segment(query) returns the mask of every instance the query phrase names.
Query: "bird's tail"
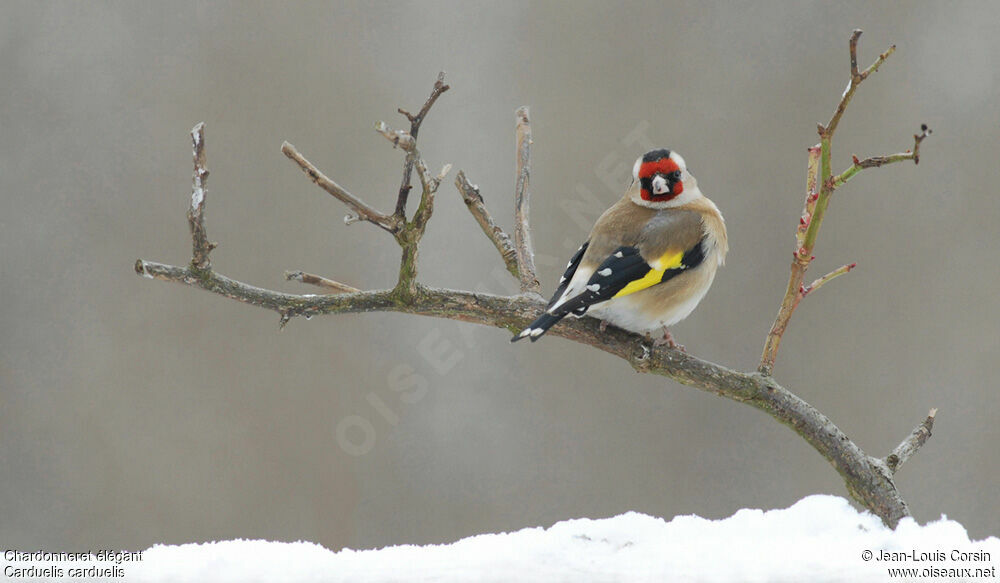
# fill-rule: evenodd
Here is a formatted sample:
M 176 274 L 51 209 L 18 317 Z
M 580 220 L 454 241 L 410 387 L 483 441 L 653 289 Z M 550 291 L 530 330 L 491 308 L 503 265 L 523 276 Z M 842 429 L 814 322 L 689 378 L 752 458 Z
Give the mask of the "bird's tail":
M 566 312 L 558 312 L 554 314 L 547 312 L 539 317 L 529 326 L 517 335 L 511 338 L 511 342 L 515 342 L 524 338 L 529 338 L 533 342 L 546 333 L 550 328 L 561 320 L 566 314 Z

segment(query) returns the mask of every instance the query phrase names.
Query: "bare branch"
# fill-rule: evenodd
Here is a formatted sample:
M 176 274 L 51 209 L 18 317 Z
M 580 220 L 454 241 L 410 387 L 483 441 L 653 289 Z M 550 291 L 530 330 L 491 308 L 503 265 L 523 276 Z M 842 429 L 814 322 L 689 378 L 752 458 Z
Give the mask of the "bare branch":
M 849 41 L 850 64 L 851 72 L 851 78 L 852 80 L 859 77 L 859 73 L 857 61 L 857 44 L 859 39 L 863 32 L 861 29 L 855 29 L 852 33 L 852 35 Z
M 858 86 L 872 73 L 877 71 L 878 69 L 895 50 L 895 45 L 893 45 L 883 53 L 879 57 L 874 63 L 863 72 L 859 72 L 857 62 L 857 43 L 863 31 L 859 29 L 854 29 L 849 42 L 851 69 L 851 76 L 848 84 L 834 113 L 826 126 L 820 126 L 819 132 L 821 136 L 825 135 L 832 137 L 846 108 Z
M 530 238 L 529 219 L 529 192 L 528 187 L 530 175 L 530 146 L 532 142 L 528 107 L 524 106 L 516 111 L 517 125 L 517 171 L 515 187 L 515 218 L 514 237 L 520 283 L 522 292 L 540 293 L 541 287 L 536 275 L 533 246 Z
M 359 199 L 324 174 L 310 162 L 301 155 L 293 145 L 286 141 L 282 145 L 281 151 L 289 158 L 297 163 L 300 167 L 314 183 L 349 207 L 354 213 L 354 218 L 345 218 L 345 224 L 351 224 L 360 220 L 364 220 L 370 222 L 391 233 L 395 233 L 399 229 L 399 224 L 393 217 L 382 214 Z
M 205 140 L 204 133 L 205 123 L 198 123 L 191 131 L 194 166 L 191 202 L 187 215 L 192 236 L 192 265 L 199 269 L 210 269 L 209 253 L 218 245 L 208 240 L 204 220 L 204 214 L 207 192 L 206 186 L 209 173 L 206 167 Z
M 844 479 L 852 496 L 892 527 L 910 512 L 889 479 L 872 464 L 870 458 L 827 417 L 766 375 L 741 373 L 679 351 L 650 346 L 643 336 L 611 327 L 602 332 L 598 319 L 586 317 L 567 321 L 551 330 L 549 335 L 560 336 L 622 358 L 639 372 L 665 376 L 683 384 L 753 406 L 767 413 L 799 434 L 833 465 Z M 190 285 L 246 303 L 278 312 L 284 321 L 296 316 L 383 311 L 437 317 L 501 328 L 515 334 L 545 310 L 543 298 L 523 294 L 509 297 L 463 291 L 418 287 L 411 303 L 399 302 L 394 290 L 387 290 L 316 296 L 289 294 L 262 289 L 210 272 L 200 277 L 187 268 L 138 260 L 135 266 L 136 272 L 143 276 Z
M 863 31 L 854 29 L 849 42 L 850 62 L 850 79 L 830 120 L 826 125 L 818 124 L 820 145 L 809 149 L 806 202 L 796 233 L 796 244 L 787 287 L 773 325 L 765 340 L 758 371 L 769 376 L 772 372 L 783 335 L 798 304 L 807 293 L 827 281 L 826 276 L 817 280 L 807 288 L 803 285 L 805 274 L 814 259 L 815 244 L 834 190 L 862 169 L 862 162 L 856 160 L 855 165 L 836 178 L 832 176 L 831 157 L 832 138 L 847 106 L 861 82 L 878 69 L 895 50 L 894 45 L 880 55 L 874 63 L 863 71 L 859 71 L 857 63 L 857 43 Z M 925 137 L 926 133 L 915 137 L 916 144 L 912 155 L 898 155 L 869 160 L 871 165 L 880 165 L 905 159 L 916 158 L 920 141 Z M 834 275 L 828 274 L 830 279 L 842 273 L 837 270 Z
M 797 247 L 797 251 L 803 247 L 805 240 L 805 236 L 811 221 L 819 194 L 817 188 L 819 164 L 821 149 L 820 145 L 818 144 L 808 149 L 807 176 L 807 184 L 805 200 L 799 226 L 796 232 Z
M 520 280 L 517 261 L 517 252 L 508 235 L 495 222 L 485 206 L 484 200 L 477 186 L 470 184 L 463 171 L 459 171 L 456 178 L 455 185 L 462 197 L 469 210 L 483 231 L 499 252 L 508 271 L 516 278 Z
M 805 272 L 811 260 L 811 253 L 807 252 L 804 247 L 806 234 L 809 228 L 819 195 L 817 191 L 818 173 L 821 147 L 817 145 L 808 149 L 807 176 L 807 185 L 803 210 L 796 233 L 797 246 L 793 256 L 787 289 L 772 327 L 767 336 L 758 371 L 770 375 L 782 339 L 791 317 L 802 298 L 802 285 Z
M 895 154 L 871 157 L 860 160 L 855 156 L 852 157 L 853 162 L 852 166 L 840 174 L 833 178 L 831 183 L 833 188 L 838 188 L 859 173 L 861 170 L 869 168 L 877 168 L 885 165 L 908 160 L 913 160 L 915 164 L 919 164 L 919 149 L 921 142 L 933 132 L 926 124 L 922 124 L 920 134 L 914 134 L 914 146 L 912 150 Z
M 424 231 L 433 211 L 434 196 L 437 191 L 440 184 L 451 168 L 451 164 L 446 164 L 438 175 L 432 176 L 427 168 L 423 159 L 417 158 L 416 167 L 422 187 L 422 194 L 420 203 L 417 210 L 414 214 L 413 223 L 415 228 L 419 229 L 421 233 Z
M 830 272 L 814 281 L 808 286 L 802 289 L 801 295 L 803 297 L 816 290 L 829 281 L 849 272 L 856 267 L 857 263 L 850 263 Z
M 315 285 L 325 289 L 333 293 L 353 293 L 360 292 L 361 290 L 324 277 L 300 271 L 289 271 L 285 273 L 286 280 L 293 281 L 298 281 L 307 284 Z
M 403 176 L 397 199 L 394 215 L 398 221 L 405 221 L 405 212 L 408 196 L 411 189 L 411 177 L 417 157 L 414 152 L 417 138 L 421 124 L 435 102 L 451 86 L 444 84 L 445 72 L 440 72 L 429 97 L 416 115 L 411 114 L 406 110 L 401 108 L 397 110 L 410 121 L 411 126 L 408 135 L 411 143 L 409 148 L 403 147 L 408 153 L 404 165 Z M 380 133 L 385 133 L 379 128 Z
M 401 108 L 397 111 L 407 117 L 411 124 L 416 124 L 418 130 L 420 125 L 440 95 L 451 88 L 444 83 L 445 75 L 443 71 L 438 74 L 438 77 L 433 87 L 430 95 L 416 116 L 412 115 L 407 111 Z M 411 135 L 415 136 L 415 132 L 411 130 Z
M 410 134 L 402 130 L 392 130 L 384 121 L 378 121 L 375 125 L 375 130 L 395 145 L 393 147 L 399 147 L 405 151 L 409 151 L 413 148 L 415 141 Z
M 902 441 L 884 461 L 886 465 L 892 473 L 896 473 L 898 469 L 931 437 L 937 409 L 933 407 L 924 421 L 914 429 L 908 437 Z
M 445 164 L 437 175 L 431 175 L 423 159 L 418 159 L 416 165 L 418 173 L 423 189 L 435 193 L 443 180 L 451 170 L 451 164 Z

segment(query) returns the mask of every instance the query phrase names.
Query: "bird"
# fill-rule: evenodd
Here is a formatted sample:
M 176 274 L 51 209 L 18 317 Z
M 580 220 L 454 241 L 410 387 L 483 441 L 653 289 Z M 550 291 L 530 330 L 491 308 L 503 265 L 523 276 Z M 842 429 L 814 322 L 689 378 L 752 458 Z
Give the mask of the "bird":
M 649 340 L 663 332 L 653 343 L 683 350 L 670 333 L 669 327 L 689 316 L 706 294 L 728 251 L 728 238 L 724 219 L 717 206 L 703 194 L 681 155 L 668 149 L 653 149 L 637 159 L 633 167 L 631 183 L 624 196 L 600 216 L 586 240 L 571 258 L 544 313 L 510 341 L 515 342 L 528 337 L 533 343 L 567 315 L 583 317 L 586 313 L 600 318 L 602 332 L 608 324 L 643 335 Z

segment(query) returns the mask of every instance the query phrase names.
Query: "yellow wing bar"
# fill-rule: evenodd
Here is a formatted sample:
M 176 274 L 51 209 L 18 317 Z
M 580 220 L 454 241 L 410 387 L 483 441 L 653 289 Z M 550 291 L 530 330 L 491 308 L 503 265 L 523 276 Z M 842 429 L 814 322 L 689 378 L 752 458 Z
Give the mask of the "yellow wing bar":
M 669 269 L 674 269 L 682 266 L 683 251 L 677 252 L 668 251 L 661 256 L 658 260 L 654 261 L 651 269 L 642 278 L 634 280 L 629 283 L 621 290 L 612 297 L 616 298 L 628 295 L 660 283 L 665 272 Z

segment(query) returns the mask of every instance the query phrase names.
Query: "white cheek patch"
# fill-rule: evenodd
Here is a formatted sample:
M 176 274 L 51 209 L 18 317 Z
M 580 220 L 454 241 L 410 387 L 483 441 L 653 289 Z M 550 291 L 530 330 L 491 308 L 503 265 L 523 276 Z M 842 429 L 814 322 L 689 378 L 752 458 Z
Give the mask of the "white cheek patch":
M 633 181 L 638 180 L 638 176 L 642 161 L 642 157 L 639 157 L 636 161 L 633 168 Z

